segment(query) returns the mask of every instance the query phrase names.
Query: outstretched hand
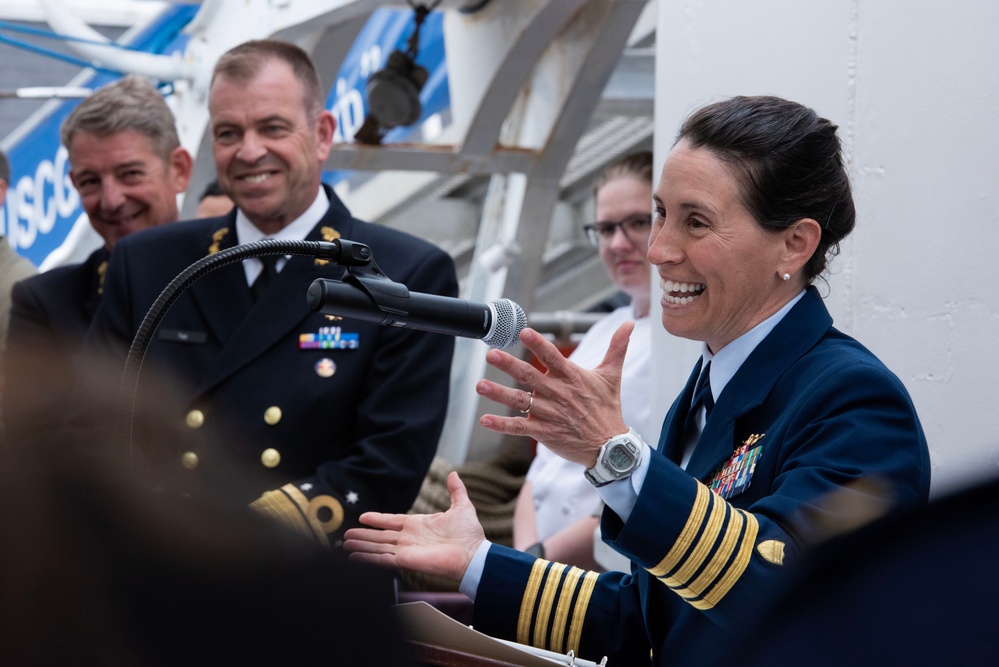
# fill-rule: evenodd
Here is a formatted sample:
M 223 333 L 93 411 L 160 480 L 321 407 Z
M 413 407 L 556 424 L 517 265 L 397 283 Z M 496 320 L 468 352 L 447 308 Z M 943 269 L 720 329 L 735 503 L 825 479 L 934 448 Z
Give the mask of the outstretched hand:
M 372 528 L 352 528 L 345 533 L 344 549 L 349 552 L 351 558 L 390 568 L 399 568 L 446 578 L 460 582 L 475 553 L 485 536 L 467 492 L 456 472 L 451 472 L 446 480 L 452 506 L 446 512 L 427 515 L 392 514 L 366 512 L 359 517 L 360 522 Z
M 525 415 L 510 417 L 487 414 L 480 419 L 480 424 L 487 429 L 507 434 L 529 436 L 544 444 L 562 458 L 590 467 L 595 464 L 598 449 L 610 438 L 627 431 L 620 408 L 620 391 L 622 368 L 634 322 L 626 322 L 615 333 L 603 360 L 594 370 L 585 370 L 565 358 L 557 347 L 536 331 L 529 328 L 522 332 L 521 341 L 535 356 L 548 371 L 544 373 L 528 363 L 500 350 L 489 350 L 486 359 L 489 364 L 509 375 L 528 390 L 510 388 L 488 380 L 480 380 L 475 387 L 478 393 Z

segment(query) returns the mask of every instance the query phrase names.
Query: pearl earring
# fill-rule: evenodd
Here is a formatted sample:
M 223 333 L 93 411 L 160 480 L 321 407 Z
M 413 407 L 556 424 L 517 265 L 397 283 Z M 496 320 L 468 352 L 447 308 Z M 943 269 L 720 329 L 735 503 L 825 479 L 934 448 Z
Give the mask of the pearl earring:
M 782 279 L 785 281 L 789 281 L 791 277 L 789 273 L 785 272 L 782 276 Z

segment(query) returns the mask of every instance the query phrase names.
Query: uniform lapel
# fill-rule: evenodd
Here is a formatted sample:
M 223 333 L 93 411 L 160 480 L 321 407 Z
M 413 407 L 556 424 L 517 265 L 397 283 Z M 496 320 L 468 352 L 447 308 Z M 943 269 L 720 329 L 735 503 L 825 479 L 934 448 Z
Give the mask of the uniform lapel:
M 249 291 L 241 263 L 237 263 L 216 270 L 207 276 L 192 284 L 189 290 L 201 313 L 208 328 L 218 340 L 226 341 L 233 335 L 251 304 Z M 213 227 L 202 241 L 204 257 L 233 247 L 238 244 L 235 228 L 235 212 L 221 219 L 218 225 Z
M 110 255 L 106 249 L 102 247 L 90 255 L 86 261 L 83 268 L 86 286 L 83 301 L 79 304 L 87 322 L 91 321 L 100 301 L 102 293 L 104 276 Z
M 804 296 L 777 325 L 749 356 L 720 394 L 696 446 L 686 469 L 694 477 L 704 481 L 723 463 L 729 459 L 739 443 L 737 437 L 743 439 L 750 434 L 735 434 L 735 425 L 741 417 L 762 404 L 777 381 L 788 367 L 814 346 L 830 328 L 832 320 L 815 289 L 810 287 Z

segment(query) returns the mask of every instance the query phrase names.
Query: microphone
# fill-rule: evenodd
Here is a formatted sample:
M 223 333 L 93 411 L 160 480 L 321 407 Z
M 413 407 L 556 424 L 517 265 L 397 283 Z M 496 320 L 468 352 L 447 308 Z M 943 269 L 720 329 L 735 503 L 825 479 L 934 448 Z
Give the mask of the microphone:
M 456 336 L 481 339 L 491 347 L 501 349 L 509 348 L 518 342 L 520 333 L 527 325 L 526 315 L 518 304 L 508 299 L 491 300 L 487 305 L 456 298 L 407 291 L 409 297 L 393 298 L 394 306 L 382 306 L 362 287 L 350 282 L 320 278 L 313 281 L 307 292 L 307 304 L 311 310 L 330 315 L 354 318 L 387 326 L 401 327 Z

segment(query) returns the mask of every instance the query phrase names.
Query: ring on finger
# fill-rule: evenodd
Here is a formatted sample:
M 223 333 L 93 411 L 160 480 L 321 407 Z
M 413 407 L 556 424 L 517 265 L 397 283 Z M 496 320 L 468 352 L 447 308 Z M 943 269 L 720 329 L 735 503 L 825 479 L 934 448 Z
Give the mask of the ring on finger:
M 526 416 L 529 415 L 533 406 L 534 395 L 533 392 L 526 392 L 529 398 L 529 402 L 526 409 L 521 409 L 520 412 Z

